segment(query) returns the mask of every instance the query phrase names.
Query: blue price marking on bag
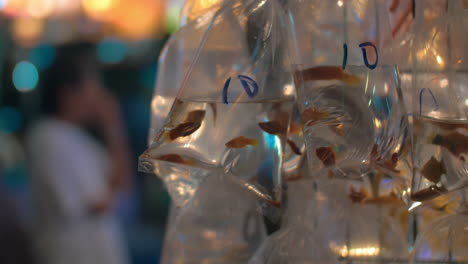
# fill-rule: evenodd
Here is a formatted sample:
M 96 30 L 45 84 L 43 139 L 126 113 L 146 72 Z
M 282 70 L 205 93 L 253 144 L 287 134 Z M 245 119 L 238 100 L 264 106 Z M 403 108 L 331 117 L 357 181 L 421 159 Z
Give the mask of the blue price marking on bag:
M 348 48 L 346 43 L 344 43 L 343 46 L 344 54 L 343 58 L 342 67 L 343 71 L 345 69 L 347 64 Z
M 422 110 L 423 96 L 426 91 L 429 92 L 433 100 L 435 108 L 433 109 L 438 111 L 439 105 L 436 98 L 433 93 L 429 88 L 422 88 L 419 94 L 419 108 L 420 106 L 419 113 L 420 117 L 422 114 Z
M 362 50 L 364 62 L 366 66 L 367 67 L 372 70 L 376 68 L 377 67 L 379 58 L 377 49 L 375 45 L 371 42 L 366 42 L 359 44 L 359 46 Z M 367 55 L 366 48 L 364 48 L 368 46 L 373 47 L 376 55 L 376 59 L 374 64 L 370 64 L 368 60 Z
M 238 77 L 247 95 L 251 98 L 255 97 L 257 95 L 258 91 L 258 86 L 256 82 L 251 78 L 247 76 L 243 75 L 238 75 Z M 226 81 L 224 87 L 223 86 L 222 99 L 224 104 L 228 104 L 228 89 L 230 84 L 231 78 L 230 76 Z
M 249 97 L 252 98 L 256 96 L 258 92 L 258 86 L 256 82 L 251 78 L 247 76 L 243 75 L 239 75 L 238 78 L 239 78 L 244 89 Z M 252 86 L 252 90 L 251 91 L 250 86 Z
M 228 104 L 228 100 L 227 95 L 228 89 L 231 79 L 231 77 L 229 77 L 226 81 L 223 89 L 222 96 L 223 102 L 224 104 Z

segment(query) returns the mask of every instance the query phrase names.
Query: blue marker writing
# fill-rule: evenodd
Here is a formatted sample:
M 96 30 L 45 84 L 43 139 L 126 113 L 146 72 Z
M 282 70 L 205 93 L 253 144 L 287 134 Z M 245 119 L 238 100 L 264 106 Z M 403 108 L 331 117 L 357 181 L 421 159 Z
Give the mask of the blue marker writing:
M 362 50 L 364 62 L 366 66 L 367 67 L 372 70 L 376 68 L 377 66 L 379 57 L 378 56 L 378 52 L 376 47 L 373 43 L 369 42 L 366 42 L 359 44 L 359 46 Z M 369 64 L 365 47 L 366 47 L 369 46 L 373 47 L 376 55 L 376 60 L 374 64 Z
M 345 44 L 344 42 L 343 47 L 344 53 L 342 65 L 342 66 L 343 71 L 346 67 L 347 63 L 348 50 L 346 42 Z
M 250 98 L 251 98 L 255 97 L 258 93 L 258 86 L 256 82 L 251 78 L 247 76 L 243 75 L 238 75 L 238 77 L 245 91 Z M 230 76 L 226 81 L 222 92 L 222 99 L 224 104 L 228 104 L 228 89 L 230 84 L 231 78 Z

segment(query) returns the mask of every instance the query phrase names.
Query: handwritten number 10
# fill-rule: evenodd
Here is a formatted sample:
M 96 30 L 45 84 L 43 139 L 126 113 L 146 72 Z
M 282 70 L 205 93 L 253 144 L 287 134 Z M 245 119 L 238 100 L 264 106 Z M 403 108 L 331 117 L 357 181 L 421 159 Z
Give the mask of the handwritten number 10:
M 367 67 L 372 70 L 376 68 L 378 64 L 379 57 L 378 56 L 378 52 L 376 46 L 371 42 L 366 42 L 359 44 L 359 46 L 361 49 L 363 57 L 364 62 L 366 66 Z M 376 59 L 374 63 L 372 64 L 369 63 L 367 55 L 366 48 L 364 48 L 369 46 L 372 47 L 374 50 L 376 55 Z M 344 69 L 346 68 L 348 52 L 348 48 L 346 43 L 344 43 L 343 47 L 344 55 L 343 59 L 342 68 Z
M 378 64 L 379 57 L 378 56 L 378 52 L 376 46 L 371 42 L 366 42 L 359 44 L 360 49 L 361 47 L 364 62 L 367 67 L 372 70 L 376 68 Z M 247 95 L 252 98 L 256 96 L 258 92 L 258 86 L 256 82 L 251 78 L 247 76 L 243 75 L 238 75 L 238 79 L 239 79 Z M 224 85 L 222 96 L 223 102 L 224 104 L 228 104 L 228 90 L 231 80 L 230 76 L 226 81 Z M 376 59 L 374 63 L 370 64 L 368 60 L 366 48 L 369 46 L 373 48 L 376 55 Z M 348 48 L 346 43 L 344 43 L 343 48 L 344 54 L 342 64 L 342 68 L 345 69 L 347 64 Z

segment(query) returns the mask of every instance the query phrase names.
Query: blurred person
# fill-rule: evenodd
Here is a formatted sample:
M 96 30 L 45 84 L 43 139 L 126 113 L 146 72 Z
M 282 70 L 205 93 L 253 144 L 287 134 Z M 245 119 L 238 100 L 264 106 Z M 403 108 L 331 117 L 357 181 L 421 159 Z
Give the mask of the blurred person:
M 32 194 L 36 209 L 34 233 L 38 256 L 42 264 L 128 264 L 126 249 L 114 208 L 118 194 L 128 187 L 130 168 L 129 152 L 117 101 L 106 91 L 100 79 L 90 44 L 81 44 L 70 44 L 58 48 L 56 60 L 46 74 L 43 86 L 44 104 L 47 115 L 30 129 L 27 136 L 27 141 L 32 179 Z M 85 128 L 92 128 L 104 138 L 105 147 L 98 143 Z

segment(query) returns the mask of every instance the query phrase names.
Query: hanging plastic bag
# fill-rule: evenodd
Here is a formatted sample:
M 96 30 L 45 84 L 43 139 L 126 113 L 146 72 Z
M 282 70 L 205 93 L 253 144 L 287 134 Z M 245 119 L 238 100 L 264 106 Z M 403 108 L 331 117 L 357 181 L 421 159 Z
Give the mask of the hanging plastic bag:
M 420 202 L 432 199 L 448 192 L 466 188 L 468 184 L 468 126 L 468 105 L 466 100 L 468 96 L 468 75 L 463 70 L 467 68 L 468 54 L 464 48 L 467 41 L 468 11 L 463 5 L 463 1 L 447 1 L 447 11 L 431 23 L 421 28 L 421 33 L 417 36 L 413 51 L 414 71 L 413 105 L 414 133 L 414 153 L 413 157 L 415 164 L 412 199 Z
M 407 128 L 407 117 L 399 84 L 398 72 L 393 61 L 391 42 L 391 30 L 388 23 L 387 8 L 381 1 L 329 1 L 308 0 L 304 1 L 290 1 L 288 5 L 294 22 L 294 32 L 298 63 L 295 79 L 310 170 L 317 182 L 317 236 L 323 237 L 323 243 L 334 253 L 335 259 L 345 259 L 351 261 L 407 260 L 408 250 L 404 233 L 408 222 L 406 198 L 408 192 L 410 168 L 407 162 L 410 152 Z
M 151 121 L 149 135 L 149 144 L 151 145 L 158 131 L 163 128 L 167 116 L 179 90 L 183 77 L 195 55 L 196 49 L 193 43 L 199 43 L 201 40 L 212 17 L 219 8 L 218 3 L 212 3 L 213 5 L 203 7 L 203 14 L 199 15 L 201 1 L 188 1 L 184 6 L 180 14 L 181 20 L 179 31 L 173 34 L 166 43 L 160 54 L 158 62 L 158 73 L 151 106 Z M 174 251 L 172 239 L 170 232 L 166 232 L 164 242 L 164 246 L 162 252 L 161 263 L 174 263 L 174 256 L 170 253 Z M 175 228 L 176 217 L 180 214 L 180 210 L 172 202 L 171 205 L 166 230 L 171 230 Z M 184 228 L 179 225 L 177 228 Z
M 417 210 L 419 226 L 418 235 L 414 249 L 413 262 L 426 261 L 455 262 L 468 260 L 468 250 L 466 221 L 468 189 L 468 127 L 468 77 L 466 73 L 468 56 L 465 47 L 468 37 L 468 7 L 465 1 L 457 0 L 437 1 L 442 7 L 435 9 L 436 15 L 429 21 L 421 14 L 415 16 L 419 25 L 412 52 L 413 60 L 413 111 L 412 115 L 414 128 L 413 135 L 414 140 L 413 149 L 414 170 L 411 197 L 414 202 L 413 208 L 420 206 Z M 424 1 L 417 1 L 416 6 L 429 5 Z
M 291 64 L 287 47 L 288 33 L 281 6 L 276 0 L 238 0 L 228 1 L 214 17 L 205 34 L 181 85 L 181 89 L 174 103 L 163 128 L 159 131 L 153 144 L 140 158 L 140 167 L 163 178 L 174 201 L 179 205 L 186 203 L 193 195 L 201 182 L 210 177 L 221 174 L 233 179 L 239 184 L 268 204 L 279 206 L 281 201 L 281 161 L 293 104 L 292 76 L 289 69 Z
M 296 49 L 299 53 L 299 64 L 296 79 L 301 113 L 310 165 L 315 170 L 334 177 L 359 178 L 373 170 L 379 170 L 391 175 L 398 176 L 397 166 L 406 129 L 406 118 L 399 83 L 397 70 L 392 60 L 392 48 L 385 46 L 385 41 L 391 34 L 385 7 L 378 1 L 319 1 L 309 0 L 291 4 L 296 18 L 295 25 Z

